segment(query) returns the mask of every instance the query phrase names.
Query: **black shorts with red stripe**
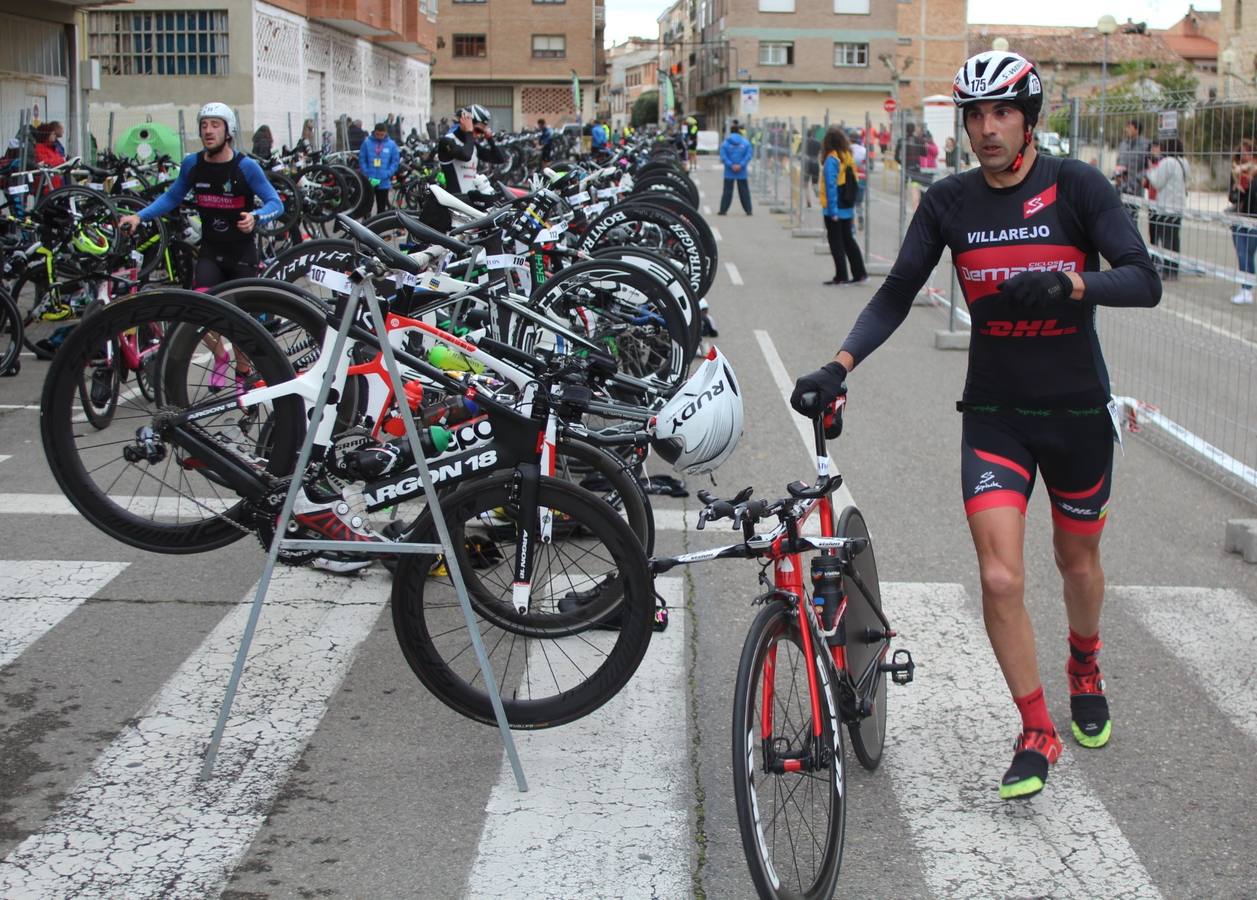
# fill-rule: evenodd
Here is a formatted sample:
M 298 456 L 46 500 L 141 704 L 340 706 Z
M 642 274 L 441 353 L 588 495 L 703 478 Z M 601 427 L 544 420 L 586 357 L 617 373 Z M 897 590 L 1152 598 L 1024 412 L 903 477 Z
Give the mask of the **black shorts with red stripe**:
M 990 508 L 1013 507 L 1024 513 L 1038 473 L 1042 474 L 1051 501 L 1054 526 L 1078 534 L 1098 534 L 1104 526 L 1111 488 L 1114 440 L 1111 422 L 1102 407 L 1093 414 L 1074 418 L 1055 415 L 1041 417 L 965 412 L 962 427 L 962 487 L 967 517 Z

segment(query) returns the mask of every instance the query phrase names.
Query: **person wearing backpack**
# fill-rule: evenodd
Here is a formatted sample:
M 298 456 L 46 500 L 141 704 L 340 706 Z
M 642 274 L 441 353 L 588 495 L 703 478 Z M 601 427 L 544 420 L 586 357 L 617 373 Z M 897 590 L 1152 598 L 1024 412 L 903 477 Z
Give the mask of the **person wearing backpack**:
M 834 278 L 822 283 L 828 285 L 857 284 L 869 280 L 853 228 L 858 192 L 858 177 L 849 139 L 841 126 L 831 126 L 825 134 L 820 152 L 822 175 L 820 185 L 820 199 L 829 247 L 834 261 L 835 273 Z M 850 278 L 848 278 L 848 261 L 850 265 Z
M 748 216 L 752 214 L 752 207 L 748 181 L 748 166 L 753 152 L 750 142 L 741 134 L 741 126 L 735 122 L 730 127 L 730 135 L 722 142 L 719 152 L 720 157 L 724 165 L 724 186 L 718 215 L 725 216 L 731 204 L 734 184 L 737 184 L 741 205 Z

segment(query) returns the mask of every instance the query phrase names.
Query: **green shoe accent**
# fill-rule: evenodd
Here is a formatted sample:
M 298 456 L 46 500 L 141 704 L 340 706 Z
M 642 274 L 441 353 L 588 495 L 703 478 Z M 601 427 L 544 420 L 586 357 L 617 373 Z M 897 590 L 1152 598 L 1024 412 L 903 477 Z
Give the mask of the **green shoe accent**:
M 1077 723 L 1071 721 L 1071 729 L 1076 742 L 1083 747 L 1093 749 L 1099 748 L 1105 746 L 1109 740 L 1111 735 L 1111 720 L 1106 722 L 1103 728 L 1099 734 L 1094 736 L 1089 736 L 1085 735 Z
M 1001 784 L 999 790 L 1000 798 L 1006 800 L 1024 798 L 1037 794 L 1043 790 L 1045 783 L 1043 779 L 1036 776 L 1033 776 L 1011 784 Z

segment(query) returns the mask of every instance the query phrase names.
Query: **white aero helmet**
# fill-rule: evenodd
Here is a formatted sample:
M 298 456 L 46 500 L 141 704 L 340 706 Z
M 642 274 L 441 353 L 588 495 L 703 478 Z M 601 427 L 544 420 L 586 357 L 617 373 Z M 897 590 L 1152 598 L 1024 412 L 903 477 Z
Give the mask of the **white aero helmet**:
M 238 132 L 238 125 L 235 113 L 227 104 L 219 102 L 208 102 L 200 109 L 197 119 L 198 131 L 202 121 L 207 118 L 220 118 L 226 123 L 228 139 L 232 139 Z
M 697 370 L 656 414 L 654 448 L 657 453 L 678 470 L 686 474 L 695 475 L 713 471 L 732 454 L 743 431 L 743 398 L 734 372 L 722 353 L 713 347 Z

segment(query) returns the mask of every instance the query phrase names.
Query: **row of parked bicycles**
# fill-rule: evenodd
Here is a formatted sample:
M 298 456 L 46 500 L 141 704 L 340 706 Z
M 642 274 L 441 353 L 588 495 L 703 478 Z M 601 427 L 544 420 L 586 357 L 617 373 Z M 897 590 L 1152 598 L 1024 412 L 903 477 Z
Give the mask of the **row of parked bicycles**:
M 266 162 L 286 209 L 259 237 L 264 263 L 256 278 L 234 280 L 205 293 L 187 290 L 199 224 L 189 207 L 129 234 L 115 226 L 118 216 L 144 205 L 174 173 L 169 160 L 146 165 L 112 157 L 91 168 L 76 161 L 11 182 L 5 212 L 3 292 L 8 369 L 19 368 L 21 346 L 50 361 L 41 399 L 41 437 L 56 482 L 86 520 L 124 544 L 167 555 L 209 552 L 250 536 L 270 548 L 285 498 L 294 485 L 309 508 L 333 507 L 356 524 L 353 539 L 437 543 L 438 524 L 428 506 L 403 421 L 407 408 L 422 426 L 421 449 L 441 496 L 441 511 L 512 728 L 552 728 L 592 713 L 627 684 L 668 615 L 653 589 L 653 576 L 679 565 L 724 558 L 757 559 L 766 591 L 744 649 L 735 694 L 733 768 L 740 826 L 755 885 L 764 896 L 831 896 L 838 875 L 845 819 L 844 729 L 861 764 L 877 767 L 884 742 L 886 680 L 911 681 L 912 665 L 882 612 L 871 542 L 858 509 L 835 509 L 825 439 L 841 429 L 841 409 L 816 424 L 817 479 L 791 484 L 786 498 L 754 501 L 749 489 L 726 501 L 703 493 L 699 525 L 726 517 L 743 533 L 741 543 L 677 557 L 654 556 L 655 526 L 645 472 L 667 464 L 684 476 L 711 473 L 732 454 L 743 431 L 743 392 L 731 364 L 710 339 L 718 335 L 706 300 L 715 276 L 718 246 L 699 210 L 699 191 L 669 147 L 647 137 L 607 158 L 567 160 L 508 184 L 482 176 L 477 193 L 454 196 L 435 177 L 430 148 L 410 145 L 396 209 L 367 217 L 370 193 L 351 162 L 297 151 Z M 400 553 L 382 558 L 393 574 L 392 615 L 401 650 L 420 681 L 451 709 L 488 724 L 495 718 L 443 556 Z M 353 568 L 365 563 L 352 553 L 283 549 L 281 562 Z M 329 537 L 315 516 L 295 516 L 280 537 L 309 540 Z M 400 362 L 400 391 L 382 361 L 387 350 Z M 304 468 L 297 464 L 310 429 L 314 450 Z M 378 302 L 384 327 L 362 312 Z M 810 557 L 812 589 L 802 579 L 804 556 Z M 222 378 L 223 359 L 234 362 L 235 379 Z

